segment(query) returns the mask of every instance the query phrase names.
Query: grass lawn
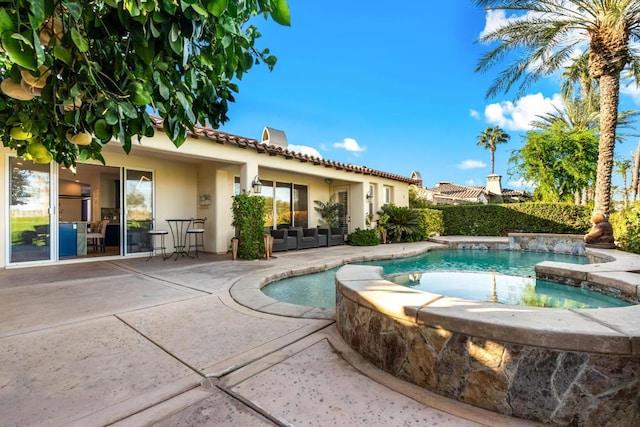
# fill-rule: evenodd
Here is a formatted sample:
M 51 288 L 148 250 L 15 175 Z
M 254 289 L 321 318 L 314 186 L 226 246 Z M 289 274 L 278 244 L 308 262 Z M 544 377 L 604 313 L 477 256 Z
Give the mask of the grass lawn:
M 22 242 L 21 234 L 25 231 L 31 231 L 36 232 L 36 226 L 47 225 L 49 224 L 49 216 L 35 216 L 33 217 L 27 217 L 11 218 L 11 240 L 12 244 L 18 244 Z

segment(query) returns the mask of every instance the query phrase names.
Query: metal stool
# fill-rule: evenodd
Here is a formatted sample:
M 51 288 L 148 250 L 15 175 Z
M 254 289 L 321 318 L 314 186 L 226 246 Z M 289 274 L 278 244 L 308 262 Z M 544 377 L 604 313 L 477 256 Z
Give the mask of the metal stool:
M 163 261 L 170 257 L 166 255 L 165 236 L 169 234 L 167 230 L 149 230 L 148 234 L 151 240 L 150 250 L 150 254 L 146 261 L 150 260 L 153 257 L 155 248 L 161 250 Z M 160 236 L 161 240 L 160 246 L 155 246 L 154 236 Z
M 192 222 L 190 226 L 187 230 L 188 241 L 187 254 L 190 252 L 191 248 L 195 248 L 195 257 L 198 258 L 198 250 L 199 246 L 202 249 L 201 252 L 205 252 L 203 240 L 204 228 L 204 224 L 207 218 L 198 218 L 196 219 L 192 219 Z M 193 245 L 191 241 L 191 236 L 195 237 Z

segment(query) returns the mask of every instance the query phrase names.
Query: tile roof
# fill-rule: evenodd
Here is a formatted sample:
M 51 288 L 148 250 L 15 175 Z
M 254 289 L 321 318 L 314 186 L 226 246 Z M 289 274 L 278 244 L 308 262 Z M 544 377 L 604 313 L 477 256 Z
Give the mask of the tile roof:
M 439 183 L 436 187 L 427 189 L 435 194 L 446 196 L 457 199 L 466 200 L 477 200 L 481 194 L 485 192 L 485 187 L 478 187 L 464 186 L 451 183 Z
M 435 187 L 426 189 L 437 195 L 445 196 L 453 199 L 470 200 L 477 200 L 481 194 L 492 194 L 487 191 L 485 186 L 466 186 L 445 182 L 441 182 Z M 502 191 L 502 196 L 528 196 L 526 191 L 503 188 Z
M 187 131 L 193 138 L 206 138 L 220 144 L 230 144 L 235 145 L 241 148 L 248 148 L 255 149 L 259 154 L 263 154 L 271 156 L 280 156 L 289 159 L 296 159 L 302 162 L 307 162 L 315 166 L 321 166 L 358 174 L 369 175 L 412 184 L 416 184 L 416 180 L 403 176 L 368 168 L 369 167 L 338 162 L 304 154 L 286 149 L 280 146 L 272 145 L 263 143 L 255 139 L 247 138 L 219 131 L 209 127 L 196 126 L 194 128 L 195 132 Z M 151 116 L 151 120 L 154 126 L 158 130 L 163 131 L 163 118 Z

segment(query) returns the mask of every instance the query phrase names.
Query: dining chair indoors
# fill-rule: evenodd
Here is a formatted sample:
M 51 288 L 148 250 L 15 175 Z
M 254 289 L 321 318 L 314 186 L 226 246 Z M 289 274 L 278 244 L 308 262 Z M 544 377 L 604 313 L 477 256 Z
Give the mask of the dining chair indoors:
M 87 233 L 87 247 L 92 246 L 95 253 L 99 248 L 101 252 L 105 252 L 105 237 L 107 225 L 109 224 L 109 220 L 102 220 L 97 224 L 96 230 L 92 230 L 92 232 Z

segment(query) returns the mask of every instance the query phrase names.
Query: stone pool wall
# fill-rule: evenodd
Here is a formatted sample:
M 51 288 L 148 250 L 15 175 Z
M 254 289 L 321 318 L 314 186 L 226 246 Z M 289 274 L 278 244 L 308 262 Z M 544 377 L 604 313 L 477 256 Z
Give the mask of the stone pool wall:
M 445 236 L 430 238 L 431 241 L 445 244 L 453 249 L 507 250 L 546 252 L 582 256 L 586 255 L 585 246 L 582 235 L 557 234 L 545 233 L 509 233 L 508 237 L 461 236 Z
M 583 240 L 583 235 L 553 234 L 539 233 L 541 234 L 529 233 L 511 233 L 508 235 L 509 241 L 509 250 L 533 251 L 540 252 L 548 252 L 584 256 L 585 254 L 585 244 Z
M 605 426 L 640 425 L 640 328 L 637 320 L 640 315 L 640 306 L 599 310 L 566 310 L 500 305 L 445 297 L 401 287 L 383 279 L 380 267 L 350 265 L 341 268 L 336 275 L 336 326 L 347 343 L 376 366 L 398 377 L 441 395 L 493 411 L 525 419 L 565 426 Z

